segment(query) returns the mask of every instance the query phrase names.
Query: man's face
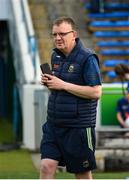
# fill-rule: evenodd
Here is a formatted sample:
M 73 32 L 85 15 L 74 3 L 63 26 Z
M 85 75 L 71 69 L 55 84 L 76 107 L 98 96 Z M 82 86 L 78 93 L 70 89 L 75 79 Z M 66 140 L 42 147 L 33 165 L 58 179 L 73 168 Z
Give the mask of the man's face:
M 68 53 L 71 51 L 75 43 L 75 38 L 76 40 L 77 35 L 76 31 L 73 30 L 70 24 L 69 24 L 65 22 L 64 22 L 59 25 L 54 25 L 52 29 L 52 32 L 54 43 L 57 49 L 58 49 L 63 52 L 67 54 Z

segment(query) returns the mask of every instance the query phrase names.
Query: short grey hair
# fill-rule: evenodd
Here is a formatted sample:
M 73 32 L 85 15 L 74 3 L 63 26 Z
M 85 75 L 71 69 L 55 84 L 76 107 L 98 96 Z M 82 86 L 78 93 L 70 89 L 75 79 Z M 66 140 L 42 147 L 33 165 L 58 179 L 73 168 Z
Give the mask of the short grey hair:
M 57 25 L 58 26 L 64 22 L 65 22 L 71 25 L 72 29 L 75 30 L 77 29 L 77 27 L 74 21 L 71 17 L 65 16 L 63 16 L 58 18 L 53 22 L 52 26 Z

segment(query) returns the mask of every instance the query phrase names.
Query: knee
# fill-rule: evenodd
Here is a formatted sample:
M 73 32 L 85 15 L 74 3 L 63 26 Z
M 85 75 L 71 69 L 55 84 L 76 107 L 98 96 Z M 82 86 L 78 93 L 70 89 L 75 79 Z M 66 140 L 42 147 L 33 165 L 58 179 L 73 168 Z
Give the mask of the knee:
M 40 168 L 40 172 L 45 175 L 54 175 L 56 170 L 56 164 L 50 160 L 42 160 L 41 163 Z
M 92 175 L 91 171 L 85 171 L 87 172 L 79 173 L 75 174 L 77 180 L 78 179 L 92 179 Z

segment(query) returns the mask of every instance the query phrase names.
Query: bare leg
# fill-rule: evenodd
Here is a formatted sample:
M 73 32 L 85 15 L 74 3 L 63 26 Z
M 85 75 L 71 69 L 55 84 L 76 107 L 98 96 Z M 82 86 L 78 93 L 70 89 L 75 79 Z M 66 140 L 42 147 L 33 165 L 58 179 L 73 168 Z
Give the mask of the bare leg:
M 75 174 L 76 179 L 88 179 L 92 180 L 92 175 L 91 171 L 86 171 L 88 172 L 80 173 Z
M 126 135 L 124 136 L 129 138 L 129 132 L 126 132 L 125 134 Z
M 41 159 L 40 172 L 40 179 L 54 179 L 55 174 L 58 163 L 58 161 L 50 159 L 43 159 L 42 161 Z

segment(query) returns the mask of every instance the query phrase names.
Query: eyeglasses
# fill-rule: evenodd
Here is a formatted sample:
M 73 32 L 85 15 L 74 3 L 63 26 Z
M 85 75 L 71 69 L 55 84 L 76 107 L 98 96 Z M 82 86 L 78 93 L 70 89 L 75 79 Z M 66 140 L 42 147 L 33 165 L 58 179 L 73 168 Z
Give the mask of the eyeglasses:
M 52 38 L 56 38 L 58 34 L 60 37 L 63 37 L 72 32 L 74 31 L 72 30 L 73 31 L 66 32 L 62 33 L 64 32 L 60 33 L 54 33 L 50 34 L 54 37 Z

